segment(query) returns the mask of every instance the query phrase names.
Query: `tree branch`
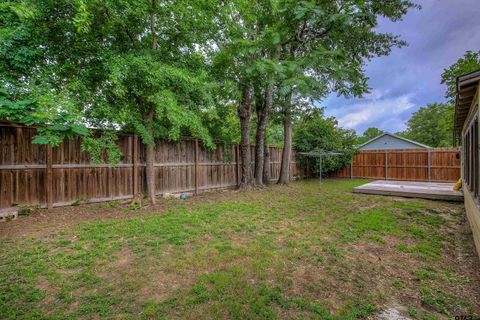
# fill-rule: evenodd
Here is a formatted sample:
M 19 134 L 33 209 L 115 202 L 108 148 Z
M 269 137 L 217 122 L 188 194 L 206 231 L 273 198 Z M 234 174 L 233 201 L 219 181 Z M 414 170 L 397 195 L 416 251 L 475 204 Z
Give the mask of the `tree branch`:
M 157 19 L 155 11 L 156 7 L 155 0 L 152 0 L 151 3 L 152 6 L 151 11 L 152 9 L 151 16 L 151 22 L 150 26 L 152 37 L 152 49 L 155 50 L 157 49 L 158 45 L 157 41 L 156 28 Z

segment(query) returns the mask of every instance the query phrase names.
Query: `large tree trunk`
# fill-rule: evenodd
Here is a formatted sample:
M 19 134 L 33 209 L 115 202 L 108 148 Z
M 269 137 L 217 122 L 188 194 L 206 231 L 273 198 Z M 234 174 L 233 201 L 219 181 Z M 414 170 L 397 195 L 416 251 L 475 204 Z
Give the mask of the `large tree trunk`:
M 262 104 L 257 107 L 257 124 L 256 135 L 255 158 L 255 184 L 259 186 L 264 184 L 263 174 L 264 170 L 264 164 L 265 142 L 266 130 L 268 123 L 268 117 L 273 104 L 273 84 L 268 84 L 265 91 L 265 97 Z
M 241 136 L 240 147 L 241 170 L 240 189 L 246 189 L 250 187 L 252 182 L 251 167 L 250 137 L 249 127 L 250 123 L 251 113 L 251 108 L 253 96 L 251 84 L 247 84 L 243 89 L 242 96 L 242 100 L 238 108 L 238 114 L 240 121 Z
M 292 93 L 287 97 L 284 109 L 284 118 L 283 122 L 284 126 L 284 146 L 282 152 L 282 159 L 281 163 L 280 176 L 278 182 L 280 184 L 288 184 L 290 180 L 290 166 L 292 143 L 292 130 L 291 119 L 290 115 L 292 106 L 291 107 Z
M 146 124 L 147 130 L 150 136 L 152 141 L 146 145 L 146 177 L 147 187 L 148 201 L 150 205 L 156 204 L 156 197 L 155 174 L 154 162 L 155 160 L 155 145 L 153 129 L 154 111 L 153 107 L 150 107 L 145 117 Z M 151 9 L 152 9 L 150 17 L 151 18 L 150 25 L 152 41 L 151 46 L 152 50 L 156 50 L 158 46 L 157 39 L 156 30 L 156 26 L 157 20 L 155 11 L 156 7 L 156 0 L 151 0 Z
M 150 205 L 156 204 L 156 198 L 155 175 L 155 170 L 154 166 L 155 154 L 155 143 L 153 139 L 153 134 L 152 125 L 154 114 L 153 108 L 146 114 L 147 129 L 149 133 L 152 137 L 152 141 L 146 145 L 146 177 L 147 187 L 148 201 Z
M 263 175 L 263 181 L 265 185 L 268 185 L 270 182 L 270 177 L 271 179 L 270 172 L 270 154 L 269 149 L 267 143 L 267 136 L 265 133 L 264 138 L 264 156 Z

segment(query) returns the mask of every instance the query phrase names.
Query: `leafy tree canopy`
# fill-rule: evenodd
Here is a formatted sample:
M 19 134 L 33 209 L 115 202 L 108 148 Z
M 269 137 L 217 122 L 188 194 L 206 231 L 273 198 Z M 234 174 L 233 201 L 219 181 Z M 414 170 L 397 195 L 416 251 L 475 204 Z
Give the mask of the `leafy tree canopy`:
M 90 132 L 83 124 L 79 122 L 75 114 L 70 113 L 63 110 L 53 110 L 47 106 L 43 105 L 41 101 L 35 102 L 28 99 L 16 99 L 4 88 L 0 86 L 0 119 L 12 122 L 16 122 L 38 127 L 37 134 L 33 139 L 33 143 L 40 144 L 49 144 L 53 146 L 58 146 L 64 140 L 69 140 L 79 136 L 89 136 Z
M 441 83 L 447 85 L 447 90 L 444 96 L 449 99 L 450 104 L 454 104 L 456 95 L 456 79 L 461 75 L 475 71 L 480 70 L 480 51 L 467 51 L 464 56 L 460 58 L 452 65 L 444 70 L 441 76 Z
M 373 139 L 378 136 L 386 132 L 375 127 L 368 127 L 370 128 L 366 129 L 362 135 L 363 136 L 358 137 L 357 142 L 357 144 L 361 144 Z
M 220 91 L 209 76 L 208 56 L 213 49 L 210 42 L 217 29 L 214 22 L 220 2 L 212 0 L 162 2 L 154 0 L 132 1 L 57 1 L 47 0 L 31 1 L 27 0 L 19 4 L 15 2 L 6 2 L 0 5 L 0 37 L 2 44 L 0 51 L 0 72 L 3 76 L 1 83 L 10 93 L 12 101 L 31 100 L 29 107 L 37 112 L 32 115 L 41 117 L 52 113 L 69 114 L 68 120 L 63 116 L 51 117 L 43 123 L 47 125 L 75 123 L 79 125 L 101 128 L 133 130 L 141 135 L 144 142 L 150 143 L 156 138 L 177 140 L 182 135 L 199 136 L 208 146 L 214 146 L 209 129 L 219 131 L 220 119 L 229 109 L 222 110 L 222 115 L 216 114 L 215 97 Z M 153 109 L 153 118 L 147 122 L 144 114 Z M 55 141 L 40 139 L 36 142 L 49 143 L 59 141 L 59 137 Z
M 434 103 L 421 108 L 411 116 L 407 123 L 407 129 L 404 131 L 397 134 L 407 138 L 427 145 L 431 147 L 452 147 L 453 139 L 454 106 L 450 104 Z

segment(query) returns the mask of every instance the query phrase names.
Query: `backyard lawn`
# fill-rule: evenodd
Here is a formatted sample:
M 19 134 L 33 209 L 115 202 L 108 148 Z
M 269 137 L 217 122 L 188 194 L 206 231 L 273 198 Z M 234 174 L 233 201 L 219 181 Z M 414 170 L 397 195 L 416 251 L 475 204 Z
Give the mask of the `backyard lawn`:
M 480 317 L 480 262 L 475 253 L 462 204 L 353 194 L 351 188 L 364 182 L 359 180 L 330 180 L 320 185 L 315 179 L 249 192 L 229 191 L 205 194 L 182 201 L 177 199 L 162 200 L 156 208 L 137 209 L 114 202 L 74 207 L 56 208 L 49 213 L 42 211 L 0 225 L 0 318 L 44 318 L 187 319 L 273 319 L 277 318 L 296 319 L 349 319 L 372 318 L 387 308 L 395 308 L 412 319 L 440 319 L 463 315 Z

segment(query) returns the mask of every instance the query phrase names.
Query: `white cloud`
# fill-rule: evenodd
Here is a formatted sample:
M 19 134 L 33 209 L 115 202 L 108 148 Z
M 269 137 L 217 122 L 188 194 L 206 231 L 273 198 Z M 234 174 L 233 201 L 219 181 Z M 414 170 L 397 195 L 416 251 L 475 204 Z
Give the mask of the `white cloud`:
M 402 116 L 415 108 L 415 104 L 412 102 L 413 94 L 407 94 L 396 97 L 385 97 L 385 93 L 374 90 L 372 93 L 360 101 L 337 107 L 331 110 L 327 107 L 326 111 L 328 115 L 332 115 L 338 118 L 339 123 L 342 127 L 356 130 L 360 132 L 370 126 L 380 126 L 383 130 L 395 132 L 404 129 L 405 125 Z M 345 100 L 346 104 L 350 101 Z

